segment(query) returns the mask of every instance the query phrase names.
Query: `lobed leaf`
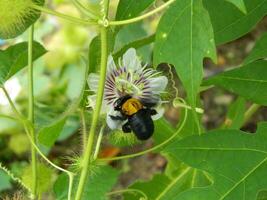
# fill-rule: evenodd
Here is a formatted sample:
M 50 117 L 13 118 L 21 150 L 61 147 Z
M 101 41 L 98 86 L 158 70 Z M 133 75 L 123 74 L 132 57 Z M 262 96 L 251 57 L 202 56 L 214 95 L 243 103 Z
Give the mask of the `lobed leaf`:
M 209 13 L 214 31 L 215 40 L 217 45 L 226 43 L 234 40 L 244 35 L 252 30 L 255 26 L 267 13 L 267 0 L 243 0 L 247 11 L 246 14 L 242 12 L 236 7 L 232 5 L 232 3 L 226 1 L 220 0 L 203 0 L 203 3 L 207 9 Z
M 170 154 L 174 157 L 183 161 L 187 164 L 200 170 L 204 170 L 212 175 L 214 179 L 214 183 L 210 186 L 199 188 L 194 188 L 186 191 L 173 197 L 173 199 L 181 200 L 190 199 L 206 200 L 207 199 L 230 199 L 242 199 L 251 200 L 255 199 L 259 191 L 267 189 L 267 183 L 263 177 L 266 177 L 267 173 L 267 148 L 266 144 L 267 134 L 267 122 L 258 124 L 258 129 L 256 134 L 250 134 L 237 130 L 216 130 L 200 136 L 191 136 L 176 142 L 166 148 L 165 152 Z
M 212 26 L 207 12 L 202 5 L 202 0 L 196 0 L 182 1 L 178 0 L 167 10 L 164 16 L 160 20 L 156 35 L 154 55 L 154 66 L 164 62 L 169 63 L 174 65 L 181 80 L 186 90 L 190 104 L 194 107 L 196 106 L 196 97 L 202 80 L 203 72 L 203 57 L 209 57 L 216 61 L 216 55 Z
M 252 50 L 249 54 L 247 58 L 244 60 L 244 64 L 247 64 L 257 60 L 266 58 L 267 56 L 267 33 L 263 34 L 261 38 L 257 41 Z
M 138 16 L 141 12 L 148 8 L 155 0 L 138 1 L 134 0 L 120 0 L 117 8 L 116 19 L 117 20 L 123 20 L 131 18 Z
M 205 186 L 210 185 L 210 181 L 207 179 L 206 175 L 199 170 L 187 166 L 183 166 L 183 168 L 177 170 L 173 176 L 169 177 L 163 174 L 159 175 L 159 174 L 155 175 L 152 180 L 145 182 L 139 181 L 133 184 L 130 188 L 132 189 L 136 189 L 141 191 L 147 195 L 148 199 L 159 200 L 178 200 L 174 198 L 176 195 L 194 187 L 201 187 Z M 125 195 L 125 199 L 130 200 L 135 200 L 137 194 L 134 195 L 129 193 Z
M 221 73 L 210 78 L 204 81 L 204 85 L 215 85 L 223 88 L 241 96 L 250 101 L 263 105 L 267 105 L 267 61 L 263 60 L 259 60 L 241 67 L 228 71 Z
M 246 12 L 246 7 L 244 1 L 245 0 L 225 0 L 232 3 L 233 4 L 241 11 L 245 14 L 246 14 L 247 10 Z

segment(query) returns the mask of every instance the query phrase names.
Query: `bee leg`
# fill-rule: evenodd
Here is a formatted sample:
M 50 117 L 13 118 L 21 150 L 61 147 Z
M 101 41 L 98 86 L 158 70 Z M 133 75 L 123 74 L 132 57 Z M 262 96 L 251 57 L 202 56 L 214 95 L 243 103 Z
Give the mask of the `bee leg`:
M 122 127 L 123 132 L 126 133 L 130 133 L 132 131 L 129 123 L 127 123 L 129 122 L 125 123 Z
M 128 119 L 126 117 L 122 116 L 117 116 L 109 115 L 109 117 L 113 120 L 121 120 L 122 121 Z

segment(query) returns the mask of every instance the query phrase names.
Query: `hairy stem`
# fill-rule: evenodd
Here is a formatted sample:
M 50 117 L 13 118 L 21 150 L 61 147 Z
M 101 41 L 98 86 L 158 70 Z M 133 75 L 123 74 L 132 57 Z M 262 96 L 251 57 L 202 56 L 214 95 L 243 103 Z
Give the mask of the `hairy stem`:
M 32 7 L 33 8 L 39 11 L 49 14 L 53 15 L 66 20 L 70 22 L 72 22 L 78 25 L 97 25 L 97 24 L 96 20 L 86 20 L 74 17 L 57 12 L 44 7 L 33 4 Z
M 80 118 L 82 126 L 82 135 L 83 149 L 85 152 L 86 147 L 87 137 L 87 129 L 86 124 L 85 113 L 84 109 L 81 109 L 80 112 Z
M 16 114 L 18 121 L 22 124 L 29 139 L 31 144 L 43 159 L 49 164 L 60 171 L 67 173 L 67 174 L 69 177 L 69 187 L 68 200 L 71 200 L 71 193 L 73 180 L 74 174 L 71 172 L 60 167 L 56 165 L 45 156 L 35 143 L 32 137 L 31 138 L 31 134 L 33 127 L 30 121 L 29 121 L 22 115 L 20 113 L 17 109 L 10 97 L 5 87 L 3 85 L 2 88 L 7 99 L 11 107 L 13 112 Z
M 28 119 L 33 125 L 34 123 L 34 99 L 33 80 L 33 45 L 34 29 L 34 25 L 32 25 L 29 29 L 28 49 L 28 100 L 29 98 L 28 107 Z M 37 195 L 37 157 L 35 149 L 33 145 L 31 145 L 31 155 L 32 175 L 32 181 L 33 185 L 32 186 L 32 191 L 35 199 Z M 33 127 L 30 132 L 30 136 L 33 140 L 35 144 L 36 139 L 35 138 L 35 131 Z
M 94 138 L 98 121 L 99 121 L 99 116 L 102 104 L 106 74 L 107 56 L 107 31 L 105 27 L 101 27 L 101 53 L 100 80 L 97 95 L 96 107 L 93 113 L 93 117 L 89 133 L 86 149 L 83 156 L 83 166 L 75 199 L 75 200 L 79 200 L 81 199 L 84 188 L 88 174 L 88 170 L 90 162 L 91 154 L 92 154 Z
M 99 152 L 100 148 L 103 135 L 105 126 L 104 124 L 101 128 L 100 132 L 99 133 L 96 145 L 94 154 L 93 158 L 94 160 L 97 159 Z
M 186 108 L 185 110 L 185 114 L 183 120 L 180 124 L 179 128 L 177 130 L 172 136 L 160 144 L 152 148 L 148 149 L 147 150 L 132 154 L 128 155 L 115 157 L 111 158 L 105 158 L 97 159 L 100 161 L 111 161 L 125 159 L 131 158 L 143 155 L 147 153 L 153 152 L 154 151 L 162 147 L 171 141 L 176 137 L 178 136 L 180 132 L 183 128 L 186 122 L 188 114 L 188 110 Z M 183 103 L 185 104 L 184 100 Z
M 127 20 L 117 21 L 111 21 L 110 20 L 109 25 L 113 26 L 117 26 L 122 25 L 133 23 L 140 21 L 155 14 L 156 14 L 156 13 L 161 11 L 167 7 L 171 4 L 175 2 L 177 0 L 169 0 L 169 1 L 165 3 L 157 8 L 143 15 L 133 18 Z

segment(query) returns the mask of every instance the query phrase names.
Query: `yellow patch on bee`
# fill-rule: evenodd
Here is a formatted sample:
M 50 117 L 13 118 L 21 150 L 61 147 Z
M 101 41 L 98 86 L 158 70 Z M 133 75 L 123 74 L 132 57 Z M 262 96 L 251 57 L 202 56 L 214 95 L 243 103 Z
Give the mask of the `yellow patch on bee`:
M 143 108 L 143 106 L 141 102 L 138 99 L 132 98 L 128 99 L 122 106 L 122 112 L 126 115 L 130 116 L 134 114 L 139 111 L 139 110 Z

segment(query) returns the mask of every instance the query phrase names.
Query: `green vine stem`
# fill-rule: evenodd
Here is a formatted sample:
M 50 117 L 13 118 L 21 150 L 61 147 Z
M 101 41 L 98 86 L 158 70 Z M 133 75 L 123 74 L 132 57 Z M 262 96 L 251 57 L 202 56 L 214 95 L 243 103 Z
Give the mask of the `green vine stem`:
M 100 132 L 99 133 L 96 145 L 94 154 L 93 159 L 96 160 L 98 156 L 100 149 L 102 139 L 104 131 L 105 126 L 104 124 L 101 128 Z
M 33 45 L 34 29 L 34 25 L 31 25 L 29 29 L 28 48 L 28 100 L 29 98 L 28 107 L 28 120 L 32 123 L 30 124 L 34 124 L 34 100 L 33 81 Z M 35 199 L 37 195 L 37 157 L 35 149 L 32 144 L 31 149 L 31 155 L 32 175 L 32 181 L 33 179 L 32 191 Z M 35 144 L 35 131 L 33 127 L 30 132 L 30 136 L 33 140 Z
M 182 129 L 183 129 L 187 119 L 188 114 L 188 110 L 186 107 L 185 112 L 185 114 L 182 122 L 181 122 L 179 127 L 175 133 L 169 138 L 160 144 L 157 145 L 149 149 L 136 153 L 128 155 L 121 156 L 109 158 L 103 158 L 97 160 L 99 161 L 111 161 L 125 159 L 131 158 L 143 155 L 154 151 L 164 146 L 171 141 L 176 137 L 178 136 Z M 185 105 L 185 102 L 182 98 L 181 100 Z
M 43 159 L 49 164 L 60 171 L 64 172 L 68 175 L 69 179 L 68 199 L 69 200 L 71 200 L 72 187 L 73 183 L 74 175 L 73 173 L 60 167 L 56 165 L 46 157 L 38 147 L 33 140 L 31 136 L 31 132 L 33 128 L 33 127 L 30 121 L 25 118 L 17 109 L 10 97 L 5 87 L 3 86 L 2 85 L 2 90 L 3 90 L 6 97 L 11 107 L 13 112 L 16 114 L 18 121 L 22 124 L 29 139 L 31 144 Z
M 90 130 L 88 139 L 86 149 L 83 156 L 83 166 L 75 199 L 76 200 L 80 200 L 82 196 L 82 192 L 83 192 L 87 177 L 88 177 L 88 170 L 90 162 L 90 158 L 92 153 L 93 148 L 94 138 L 98 121 L 99 121 L 99 117 L 102 104 L 106 74 L 107 56 L 107 32 L 106 27 L 102 27 L 101 30 L 101 53 L 100 80 L 98 89 L 97 94 L 96 107 L 93 113 L 93 117 Z
M 148 200 L 148 198 L 146 194 L 142 191 L 137 189 L 125 189 L 123 190 L 119 190 L 107 193 L 106 195 L 108 196 L 120 194 L 125 193 L 131 193 L 135 192 L 133 193 L 138 193 L 142 195 L 143 196 L 142 200 Z
M 176 1 L 177 0 L 169 0 L 169 1 L 165 3 L 157 8 L 151 11 L 146 13 L 146 14 L 133 18 L 127 20 L 117 21 L 109 21 L 109 25 L 112 26 L 117 26 L 133 23 L 140 21 L 157 13 L 168 7 L 168 6 Z
M 259 109 L 261 106 L 261 105 L 256 104 L 252 104 L 245 113 L 244 116 L 244 120 L 243 124 L 246 124 L 251 118 Z
M 87 20 L 74 17 L 57 12 L 44 7 L 33 4 L 32 7 L 33 8 L 39 11 L 49 14 L 53 15 L 66 20 L 74 23 L 78 25 L 96 25 L 98 24 L 96 20 L 90 20 L 92 19 Z

